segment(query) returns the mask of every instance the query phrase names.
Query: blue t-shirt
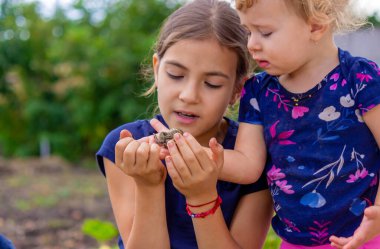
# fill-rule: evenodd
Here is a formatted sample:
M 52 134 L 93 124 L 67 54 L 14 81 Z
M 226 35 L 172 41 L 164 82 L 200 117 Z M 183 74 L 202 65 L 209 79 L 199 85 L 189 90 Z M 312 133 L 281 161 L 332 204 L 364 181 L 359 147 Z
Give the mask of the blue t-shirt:
M 191 218 L 187 213 L 185 209 L 186 205 L 186 201 L 183 195 L 175 189 L 169 176 L 165 180 L 166 208 L 167 223 L 171 247 L 171 249 L 194 249 L 198 248 Z M 241 185 L 218 180 L 217 186 L 217 190 L 223 201 L 221 205 L 221 209 L 227 225 L 230 225 L 234 212 L 241 197 L 248 194 L 268 188 L 264 173 L 257 183 L 248 185 Z M 125 129 L 130 131 L 135 139 L 137 139 L 151 135 L 155 133 L 148 120 L 140 120 L 134 122 L 125 124 L 115 129 L 108 134 L 96 155 L 98 164 L 103 174 L 105 174 L 103 161 L 103 157 L 107 158 L 115 163 L 114 147 L 119 139 L 120 130 Z M 234 149 L 238 126 L 236 122 L 226 118 L 229 125 L 225 138 L 222 145 L 226 149 Z M 166 125 L 161 115 L 155 117 Z M 119 247 L 124 248 L 121 238 L 119 236 Z
M 262 72 L 247 81 L 243 90 L 239 113 L 239 121 L 263 126 L 264 136 L 269 157 L 265 168 L 268 184 L 273 198 L 276 214 L 272 221 L 272 225 L 277 234 L 290 243 L 299 245 L 312 246 L 328 244 L 330 235 L 351 236 L 362 220 L 364 208 L 374 204 L 378 183 L 378 174 L 380 166 L 380 152 L 374 137 L 362 119 L 362 114 L 380 103 L 380 70 L 376 64 L 363 58 L 353 57 L 346 51 L 339 50 L 340 64 L 335 68 L 316 86 L 303 94 L 293 94 L 282 87 L 277 77 Z
M 13 244 L 8 238 L 1 234 L 0 235 L 0 249 L 15 249 L 14 245 Z

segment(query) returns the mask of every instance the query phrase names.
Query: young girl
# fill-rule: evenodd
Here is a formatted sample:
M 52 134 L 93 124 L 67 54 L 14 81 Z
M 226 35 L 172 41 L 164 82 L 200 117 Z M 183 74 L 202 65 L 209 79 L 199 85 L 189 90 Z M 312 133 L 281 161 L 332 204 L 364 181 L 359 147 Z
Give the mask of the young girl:
M 245 46 L 247 39 L 236 12 L 226 2 L 211 0 L 196 0 L 175 11 L 166 21 L 163 26 L 155 48 L 153 59 L 154 79 L 154 87 L 157 91 L 158 103 L 161 115 L 156 118 L 168 127 L 181 129 L 193 135 L 201 143 L 194 147 L 194 153 L 191 157 L 182 158 L 192 170 L 191 177 L 183 178 L 186 182 L 181 185 L 176 179 L 175 186 L 182 191 L 183 195 L 174 188 L 171 178 L 167 175 L 165 165 L 160 161 L 158 145 L 132 139 L 128 129 L 136 139 L 148 136 L 155 132 L 148 120 L 141 120 L 123 125 L 110 132 L 97 153 L 97 161 L 102 171 L 106 176 L 109 193 L 115 217 L 120 233 L 119 248 L 191 249 L 200 248 L 261 248 L 265 238 L 272 212 L 270 196 L 264 176 L 259 182 L 249 185 L 240 185 L 217 180 L 223 158 L 222 150 L 217 141 L 230 150 L 234 146 L 237 130 L 237 123 L 223 116 L 228 105 L 234 103 L 241 90 L 243 80 L 249 68 L 249 55 Z M 217 138 L 210 142 L 213 153 L 213 161 L 204 152 L 200 145 L 207 146 L 211 137 Z M 173 143 L 167 145 L 172 148 Z
M 280 0 L 235 0 L 242 24 L 248 33 L 248 49 L 253 58 L 265 72 L 259 74 L 247 81 L 243 90 L 239 113 L 240 124 L 234 151 L 226 150 L 222 178 L 233 182 L 244 183 L 257 180 L 265 168 L 276 214 L 272 221 L 272 225 L 277 234 L 283 239 L 282 248 L 331 248 L 330 241 L 334 247 L 347 249 L 356 248 L 367 242 L 362 248 L 380 249 L 380 237 L 373 239 L 380 231 L 380 197 L 377 197 L 380 162 L 380 69 L 376 64 L 366 59 L 352 56 L 347 52 L 337 48 L 332 40 L 334 32 L 357 26 L 358 22 L 349 13 L 348 0 L 288 1 Z M 182 153 L 185 158 L 188 143 L 177 143 L 177 147 L 169 148 L 170 154 Z M 174 162 L 174 168 L 179 172 L 184 170 Z

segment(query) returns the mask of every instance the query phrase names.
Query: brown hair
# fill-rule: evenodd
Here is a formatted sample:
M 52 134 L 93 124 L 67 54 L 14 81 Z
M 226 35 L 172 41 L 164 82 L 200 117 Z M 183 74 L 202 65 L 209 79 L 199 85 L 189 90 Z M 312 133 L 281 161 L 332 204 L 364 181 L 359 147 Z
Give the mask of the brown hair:
M 306 21 L 312 20 L 318 23 L 323 24 L 330 24 L 335 32 L 344 32 L 353 31 L 367 24 L 366 19 L 354 14 L 353 11 L 352 0 L 284 0 L 287 5 L 289 6 Z M 248 8 L 252 7 L 257 0 L 235 0 L 236 10 L 243 11 Z
M 236 75 L 235 90 L 239 90 L 242 86 L 243 80 L 251 69 L 251 59 L 246 47 L 247 41 L 246 33 L 240 24 L 240 20 L 235 10 L 226 1 L 210 0 L 194 0 L 178 9 L 169 16 L 165 21 L 161 29 L 156 43 L 153 49 L 158 56 L 158 58 L 162 58 L 167 50 L 178 41 L 186 39 L 205 39 L 214 38 L 219 42 L 221 46 L 228 48 L 236 53 L 238 60 Z M 154 85 L 143 95 L 149 95 L 155 91 Z

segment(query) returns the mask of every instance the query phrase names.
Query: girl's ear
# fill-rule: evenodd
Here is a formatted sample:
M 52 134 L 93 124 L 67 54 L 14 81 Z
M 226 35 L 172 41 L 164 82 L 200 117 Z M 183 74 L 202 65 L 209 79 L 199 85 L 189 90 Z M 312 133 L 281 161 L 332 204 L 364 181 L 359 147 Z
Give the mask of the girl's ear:
M 159 59 L 157 53 L 155 53 L 152 58 L 153 65 L 154 75 L 154 83 L 157 88 L 158 68 L 159 70 Z
M 232 105 L 234 105 L 238 99 L 240 95 L 240 93 L 234 93 L 231 97 L 229 104 Z
M 311 36 L 312 41 L 317 42 L 322 39 L 322 38 L 330 29 L 330 24 L 328 23 L 325 24 L 316 22 L 316 21 L 311 20 L 309 23 Z
M 229 103 L 230 105 L 234 105 L 239 98 L 240 98 L 242 89 L 244 84 L 244 82 L 248 79 L 245 77 L 240 81 L 242 82 L 236 82 L 234 87 L 234 91 L 232 95 Z

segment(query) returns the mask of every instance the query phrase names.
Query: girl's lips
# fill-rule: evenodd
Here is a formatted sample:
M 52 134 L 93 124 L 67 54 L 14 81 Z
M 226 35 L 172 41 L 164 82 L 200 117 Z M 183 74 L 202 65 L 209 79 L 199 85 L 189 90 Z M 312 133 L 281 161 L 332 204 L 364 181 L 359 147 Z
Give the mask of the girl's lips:
M 196 120 L 200 117 L 193 114 L 181 112 L 177 112 L 177 110 L 175 113 L 177 121 L 180 123 L 186 124 L 190 124 L 196 121 Z

